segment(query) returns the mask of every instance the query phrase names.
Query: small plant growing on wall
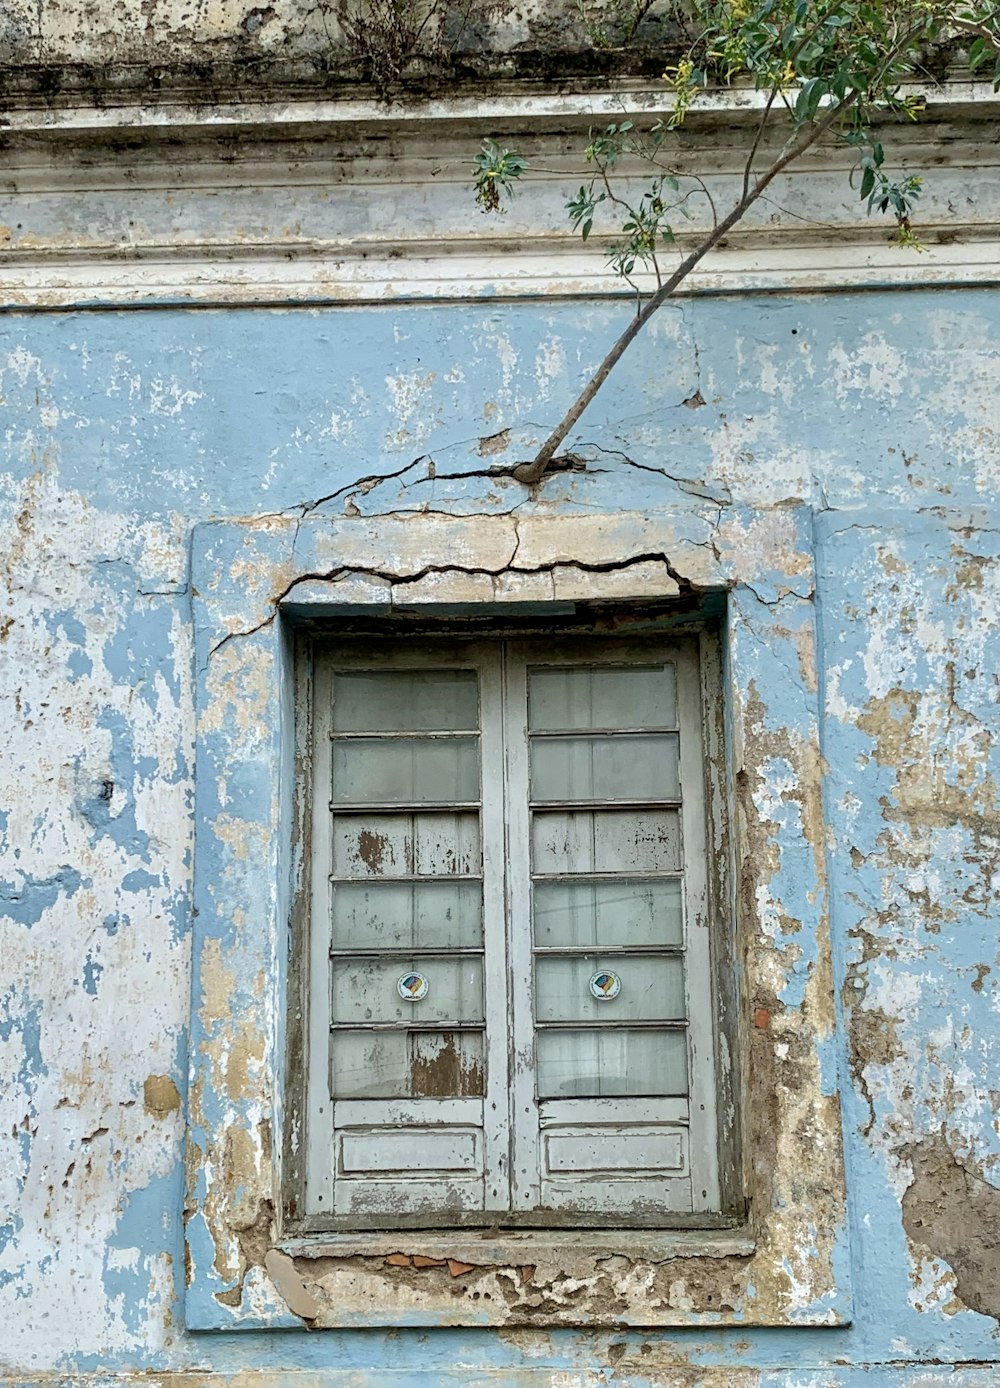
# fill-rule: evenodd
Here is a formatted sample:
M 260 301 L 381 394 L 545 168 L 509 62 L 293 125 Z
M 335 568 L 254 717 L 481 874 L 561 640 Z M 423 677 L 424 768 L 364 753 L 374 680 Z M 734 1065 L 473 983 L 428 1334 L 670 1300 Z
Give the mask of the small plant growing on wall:
M 603 6 L 596 5 L 593 0 L 575 0 L 575 6 L 590 42 L 597 48 L 625 47 L 635 40 L 645 22 L 659 7 L 656 0 L 606 0 Z
M 662 74 L 671 98 L 669 114 L 643 128 L 626 119 L 592 131 L 585 153 L 587 176 L 566 208 L 572 226 L 586 242 L 600 221 L 615 228 L 608 255 L 613 272 L 628 282 L 639 267 L 652 272 L 657 288 L 645 299 L 637 289 L 637 312 L 531 463 L 518 470 L 522 481 L 536 484 L 613 368 L 650 318 L 748 212 L 780 174 L 824 138 L 838 140 L 855 155 L 852 181 L 867 212 L 891 216 L 899 243 L 920 251 L 913 220 L 922 186 L 918 174 L 894 174 L 878 129 L 885 118 L 918 120 L 923 105 L 905 84 L 928 79 L 927 62 L 936 53 L 963 55 L 967 71 L 1000 87 L 1000 8 L 983 0 L 679 0 L 675 16 L 687 35 L 680 57 Z M 672 154 L 685 119 L 703 91 L 715 85 L 742 88 L 760 112 L 736 200 L 727 208 L 717 208 L 703 179 L 678 169 Z M 529 167 L 517 151 L 487 140 L 475 161 L 476 200 L 485 212 L 498 212 Z M 675 258 L 675 229 L 696 194 L 708 203 L 711 226 L 699 243 L 678 262 Z M 624 159 L 639 160 L 650 172 L 639 196 L 624 190 L 619 174 Z M 637 0 L 620 0 L 616 8 L 640 24 L 649 8 Z M 774 151 L 771 134 L 777 127 L 785 141 Z
M 487 19 L 505 7 L 497 0 L 332 0 L 317 7 L 325 14 L 335 19 L 351 53 L 362 66 L 375 89 L 384 96 L 406 77 L 415 62 L 428 59 L 439 62 L 455 52 L 471 23 Z

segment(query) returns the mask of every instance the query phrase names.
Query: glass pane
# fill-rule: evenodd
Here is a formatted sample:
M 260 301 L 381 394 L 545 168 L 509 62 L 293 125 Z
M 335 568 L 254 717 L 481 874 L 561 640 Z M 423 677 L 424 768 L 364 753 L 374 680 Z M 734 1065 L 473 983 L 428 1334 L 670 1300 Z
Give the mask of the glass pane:
M 622 881 L 587 883 L 563 882 L 536 883 L 533 894 L 534 943 L 541 947 L 602 945 L 606 946 L 681 945 L 683 941 L 683 912 L 682 885 L 679 880 L 653 881 Z
M 336 1098 L 479 1097 L 484 1093 L 484 1050 L 482 1033 L 430 1032 L 413 1033 L 401 1030 L 394 1032 L 348 1031 L 335 1033 L 330 1040 L 330 1093 Z
M 478 738 L 442 739 L 395 739 L 361 739 L 333 743 L 333 800 L 338 803 L 364 803 L 477 801 L 479 795 Z
M 679 871 L 681 866 L 679 814 L 675 809 L 637 811 L 589 810 L 562 812 L 535 812 L 532 817 L 532 870 L 537 873 L 574 873 L 619 872 L 631 874 L 665 871 Z
M 631 1030 L 624 1028 L 612 1031 L 556 1030 L 536 1033 L 537 1092 L 539 1098 L 556 1098 L 648 1095 L 681 1096 L 688 1094 L 686 1031 Z
M 675 669 L 670 663 L 652 668 L 579 667 L 563 668 L 537 668 L 529 672 L 529 726 L 532 731 L 585 728 L 648 728 L 677 727 Z
M 576 957 L 538 957 L 535 962 L 535 1014 L 538 1021 L 574 1021 L 683 1020 L 686 1015 L 683 960 L 677 957 L 635 956 L 609 959 L 596 954 Z
M 483 941 L 481 888 L 478 883 L 450 883 L 444 882 L 398 883 L 384 882 L 345 884 L 334 887 L 332 940 L 334 948 L 378 948 L 406 946 L 443 947 L 479 947 Z
M 333 872 L 336 877 L 359 878 L 388 878 L 411 875 L 437 877 L 476 875 L 482 870 L 478 812 L 430 813 L 417 814 L 333 816 Z
M 443 1032 L 439 1033 L 409 1033 L 411 1093 L 413 1097 L 482 1097 L 484 1093 L 484 1036 L 478 1032 Z
M 333 727 L 335 731 L 356 732 L 458 730 L 478 729 L 478 684 L 475 670 L 401 670 L 336 673 L 334 677 L 333 706 Z
M 669 733 L 602 737 L 534 738 L 531 745 L 531 797 L 537 801 L 680 799 L 678 735 Z
M 332 1020 L 336 1023 L 354 1024 L 400 1022 L 483 1022 L 483 966 L 481 957 L 442 958 L 437 956 L 421 961 L 419 954 L 407 959 L 336 959 L 332 961 Z M 406 999 L 399 991 L 411 980 Z

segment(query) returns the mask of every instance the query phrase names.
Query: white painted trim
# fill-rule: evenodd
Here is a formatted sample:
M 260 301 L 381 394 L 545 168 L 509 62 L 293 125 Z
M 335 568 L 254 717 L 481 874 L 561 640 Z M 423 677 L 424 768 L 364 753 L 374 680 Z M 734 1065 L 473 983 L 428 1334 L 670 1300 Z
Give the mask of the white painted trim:
M 510 998 L 511 1100 L 511 1199 L 513 1211 L 531 1211 L 541 1204 L 539 1157 L 538 1104 L 535 1093 L 534 969 L 532 948 L 531 828 L 531 817 L 528 807 L 529 779 L 527 665 L 513 639 L 505 645 L 503 667 L 503 713 L 506 744 L 504 770 L 506 802 L 506 845 L 508 905 L 507 939 Z
M 240 264 L 221 258 L 120 261 L 114 264 L 72 262 L 4 266 L 0 294 L 0 310 L 31 310 L 35 308 L 213 307 L 220 305 L 366 304 L 390 301 L 549 298 L 633 297 L 633 291 L 605 269 L 599 253 L 583 254 L 578 249 L 561 254 L 554 248 L 547 253 L 506 253 L 500 265 L 496 255 L 442 255 L 391 260 L 386 257 L 349 258 L 289 257 L 248 258 Z M 802 290 L 869 289 L 966 285 L 1000 286 L 1000 236 L 985 240 L 928 247 L 922 256 L 895 246 L 853 246 L 845 241 L 818 248 L 762 247 L 717 252 L 685 280 L 679 294 L 725 293 L 730 294 Z
M 475 645 L 480 703 L 480 774 L 484 961 L 486 1082 L 482 1116 L 484 1139 L 484 1209 L 505 1213 L 511 1208 L 511 1118 L 509 1098 L 512 1065 L 507 1024 L 511 1011 L 510 983 L 508 970 L 505 818 L 504 739 L 502 692 L 502 649 L 498 641 Z
M 385 301 L 550 298 L 634 297 L 631 289 L 607 271 L 599 252 L 563 251 L 555 244 L 548 253 L 501 250 L 488 254 L 406 258 L 305 256 L 292 258 L 277 251 L 238 263 L 231 259 L 203 257 L 88 263 L 42 258 L 34 263 L 10 264 L 1 259 L 0 310 L 35 309 L 255 305 L 275 306 L 376 303 Z M 852 246 L 845 240 L 818 248 L 760 247 L 714 253 L 686 280 L 678 295 L 970 285 L 990 286 L 1000 284 L 1000 236 L 983 240 L 928 247 L 922 255 L 890 245 Z
M 173 100 L 151 103 L 24 107 L 5 111 L 6 135 L 197 131 L 209 133 L 296 127 L 315 136 L 323 127 L 414 128 L 423 125 L 451 125 L 471 132 L 483 127 L 550 126 L 568 121 L 586 124 L 594 118 L 670 114 L 674 100 L 666 86 L 621 86 L 608 90 L 532 93 L 509 90 L 497 94 L 382 102 L 367 98 L 201 103 Z M 945 84 L 901 83 L 900 94 L 920 99 L 938 118 L 975 112 L 982 118 L 1000 111 L 1000 97 L 988 82 L 950 81 Z M 747 87 L 713 88 L 697 95 L 690 104 L 688 120 L 693 126 L 701 116 L 753 119 L 766 105 L 767 93 Z
M 568 229 L 562 205 L 580 184 L 582 135 L 591 122 L 624 116 L 652 118 L 670 108 L 665 90 L 461 97 L 386 106 L 354 100 L 11 111 L 6 166 L 11 191 L 0 232 L 0 309 L 380 303 L 406 300 L 632 297 L 633 290 L 607 271 L 599 227 L 586 249 Z M 999 283 L 1000 279 L 1000 152 L 994 139 L 1000 97 L 985 84 L 953 83 L 920 91 L 929 106 L 926 120 L 893 129 L 892 160 L 929 175 L 916 226 L 927 249 L 921 256 L 892 244 L 893 224 L 867 216 L 848 180 L 850 157 L 837 145 L 823 145 L 787 171 L 755 210 L 685 282 L 682 293 L 734 293 Z M 675 152 L 680 170 L 706 171 L 717 207 L 731 206 L 742 177 L 748 135 L 761 101 L 757 92 L 722 90 L 701 96 Z M 471 159 L 481 134 L 522 143 L 532 165 L 507 216 L 484 219 L 472 201 Z M 678 253 L 689 251 L 710 226 L 704 201 L 678 232 Z M 644 181 L 644 167 L 622 168 L 624 178 Z M 971 206 L 966 191 L 974 178 L 978 195 Z

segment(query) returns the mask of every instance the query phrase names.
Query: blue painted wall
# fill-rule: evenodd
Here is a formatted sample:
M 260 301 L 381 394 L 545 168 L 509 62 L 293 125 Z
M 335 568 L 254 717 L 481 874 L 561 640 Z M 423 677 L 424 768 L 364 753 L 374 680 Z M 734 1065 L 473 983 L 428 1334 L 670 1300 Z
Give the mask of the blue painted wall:
M 627 305 L 572 302 L 328 309 L 55 313 L 0 318 L 0 465 L 8 593 L 0 633 L 13 767 L 0 803 L 0 900 L 8 917 L 0 973 L 0 1365 L 13 1377 L 112 1370 L 329 1371 L 333 1383 L 672 1383 L 683 1366 L 703 1366 L 707 1381 L 805 1385 L 895 1382 L 976 1386 L 997 1381 L 999 1296 L 987 1252 L 981 1273 L 920 1243 L 901 1202 L 931 1153 L 950 1152 L 1000 1223 L 997 783 L 998 779 L 1000 327 L 990 290 L 704 298 L 665 309 L 616 371 L 570 443 L 588 468 L 549 476 L 535 501 L 511 478 L 484 473 L 524 459 L 562 413 L 629 313 Z M 844 1004 L 840 1054 L 856 1316 L 850 1329 L 633 1334 L 458 1331 L 190 1336 L 183 1331 L 182 1145 L 190 952 L 193 726 L 189 533 L 196 520 L 323 508 L 377 514 L 426 506 L 465 513 L 533 507 L 570 512 L 658 511 L 694 500 L 720 506 L 807 503 L 815 509 L 826 797 L 839 996 Z

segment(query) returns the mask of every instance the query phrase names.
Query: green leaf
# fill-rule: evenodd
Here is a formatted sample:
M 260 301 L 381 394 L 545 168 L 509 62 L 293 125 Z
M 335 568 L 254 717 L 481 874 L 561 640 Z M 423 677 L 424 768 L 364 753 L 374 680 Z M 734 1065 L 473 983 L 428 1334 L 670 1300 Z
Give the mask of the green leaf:
M 804 83 L 797 99 L 794 111 L 794 117 L 797 125 L 803 125 L 812 122 L 815 117 L 821 101 L 828 89 L 825 83 L 820 78 L 811 78 Z
M 975 72 L 978 67 L 982 65 L 986 60 L 989 55 L 989 50 L 984 37 L 977 37 L 970 46 L 968 59 L 970 71 Z

